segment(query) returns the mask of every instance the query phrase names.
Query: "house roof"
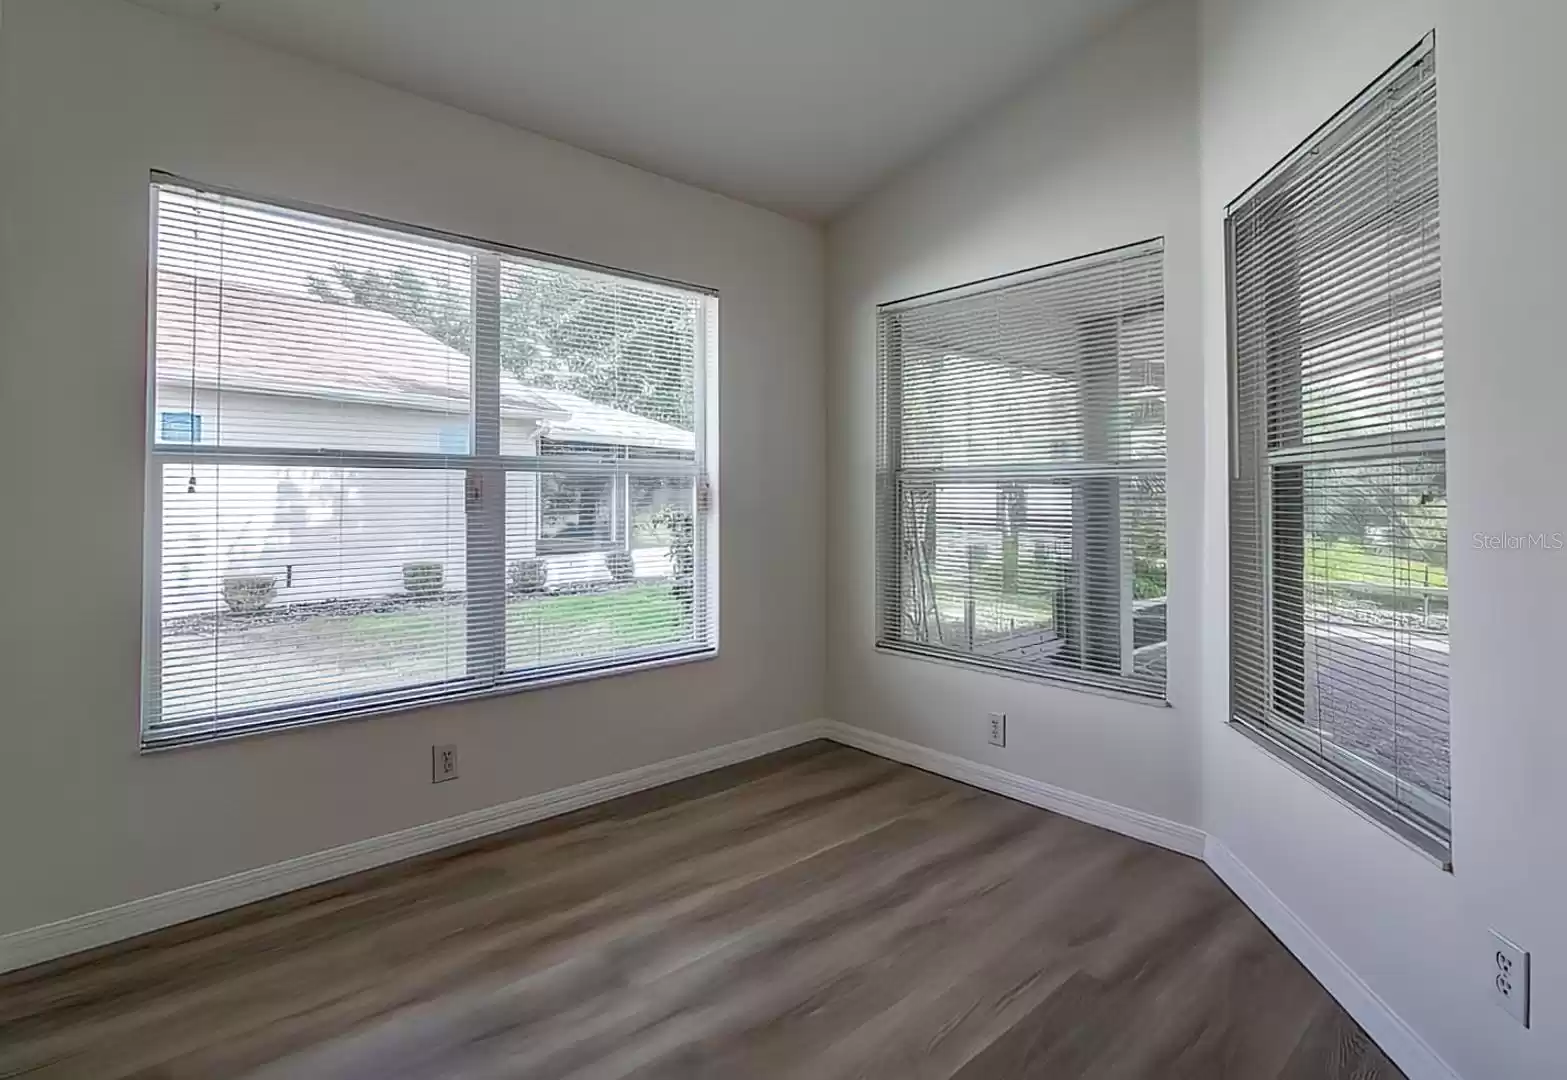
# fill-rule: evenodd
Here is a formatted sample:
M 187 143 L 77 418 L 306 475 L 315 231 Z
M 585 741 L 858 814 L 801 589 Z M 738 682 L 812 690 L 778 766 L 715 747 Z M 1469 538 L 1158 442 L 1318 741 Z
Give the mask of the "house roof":
M 462 409 L 470 398 L 470 357 L 391 314 L 236 282 L 164 271 L 158 276 L 155 351 L 159 382 L 270 395 L 297 396 L 447 413 Z M 543 436 L 560 440 L 680 450 L 694 449 L 693 433 L 564 391 L 526 386 L 504 369 L 501 373 L 502 416 L 540 421 Z

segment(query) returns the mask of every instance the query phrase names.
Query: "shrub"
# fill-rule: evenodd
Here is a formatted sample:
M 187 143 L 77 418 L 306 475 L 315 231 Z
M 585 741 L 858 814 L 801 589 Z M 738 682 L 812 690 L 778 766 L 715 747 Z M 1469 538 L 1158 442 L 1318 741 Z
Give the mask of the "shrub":
M 690 508 L 676 504 L 666 504 L 653 518 L 660 527 L 667 529 L 670 535 L 670 556 L 674 578 L 673 592 L 677 599 L 689 612 L 694 604 L 694 521 Z
M 635 580 L 635 564 L 632 556 L 629 551 L 617 549 L 606 552 L 605 557 L 606 566 L 613 581 L 618 584 L 628 584 Z
M 223 583 L 223 597 L 230 611 L 236 614 L 245 614 L 259 612 L 265 609 L 275 597 L 276 587 L 275 577 L 266 575 L 244 575 L 226 578 Z
M 523 558 L 511 561 L 508 568 L 509 582 L 513 591 L 519 593 L 539 593 L 546 589 L 548 577 L 548 566 L 542 558 Z
M 415 595 L 429 595 L 441 592 L 444 581 L 444 568 L 442 562 L 407 562 L 402 567 L 403 580 L 406 591 Z

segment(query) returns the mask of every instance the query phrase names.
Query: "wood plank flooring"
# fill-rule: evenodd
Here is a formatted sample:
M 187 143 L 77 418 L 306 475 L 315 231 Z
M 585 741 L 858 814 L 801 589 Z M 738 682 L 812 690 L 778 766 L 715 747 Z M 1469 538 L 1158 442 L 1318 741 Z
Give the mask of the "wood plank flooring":
M 0 1077 L 215 1080 L 499 1080 L 503 1078 L 857 1078 L 1259 1080 L 1394 1080 L 1402 1075 L 1202 863 L 832 743 L 815 743 L 431 856 L 333 883 L 0 979 Z

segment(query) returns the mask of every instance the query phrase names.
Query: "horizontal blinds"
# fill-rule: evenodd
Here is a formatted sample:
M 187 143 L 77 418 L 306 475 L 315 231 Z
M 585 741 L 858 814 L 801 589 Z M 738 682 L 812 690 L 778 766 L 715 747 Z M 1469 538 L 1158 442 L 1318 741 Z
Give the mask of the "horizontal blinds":
M 1272 176 L 1231 207 L 1228 221 L 1234 397 L 1234 456 L 1231 487 L 1232 707 L 1236 718 L 1269 731 L 1439 840 L 1447 830 L 1448 752 L 1445 418 L 1437 174 L 1436 56 L 1428 43 L 1411 54 Z
M 150 745 L 219 737 L 605 670 L 713 649 L 717 631 L 708 600 L 703 396 L 716 337 L 716 300 L 706 294 L 415 233 L 265 204 L 162 179 L 153 184 L 149 534 L 151 544 L 144 741 Z
M 879 329 L 878 634 L 883 646 L 1159 696 L 1165 680 L 1165 449 L 1162 243 L 1150 242 L 882 310 Z

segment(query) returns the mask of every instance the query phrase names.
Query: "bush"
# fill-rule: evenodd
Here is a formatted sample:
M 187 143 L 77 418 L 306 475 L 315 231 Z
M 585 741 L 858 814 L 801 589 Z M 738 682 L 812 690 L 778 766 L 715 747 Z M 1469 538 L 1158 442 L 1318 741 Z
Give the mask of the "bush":
M 223 584 L 223 597 L 231 613 L 244 614 L 260 612 L 270 605 L 275 596 L 276 588 L 275 578 L 267 575 L 245 575 L 226 578 Z
M 543 592 L 547 586 L 548 574 L 548 566 L 542 558 L 523 558 L 511 561 L 508 568 L 509 582 L 513 592 L 528 594 Z
M 402 570 L 404 586 L 408 593 L 416 595 L 431 595 L 441 592 L 444 581 L 444 568 L 441 562 L 410 562 L 404 564 Z
M 629 551 L 616 549 L 606 552 L 605 557 L 606 566 L 613 581 L 618 584 L 628 584 L 635 580 L 635 564 L 632 556 Z
M 684 506 L 672 503 L 665 505 L 652 519 L 659 527 L 667 529 L 670 535 L 670 556 L 674 578 L 673 592 L 677 599 L 689 612 L 694 605 L 694 522 L 691 510 Z

